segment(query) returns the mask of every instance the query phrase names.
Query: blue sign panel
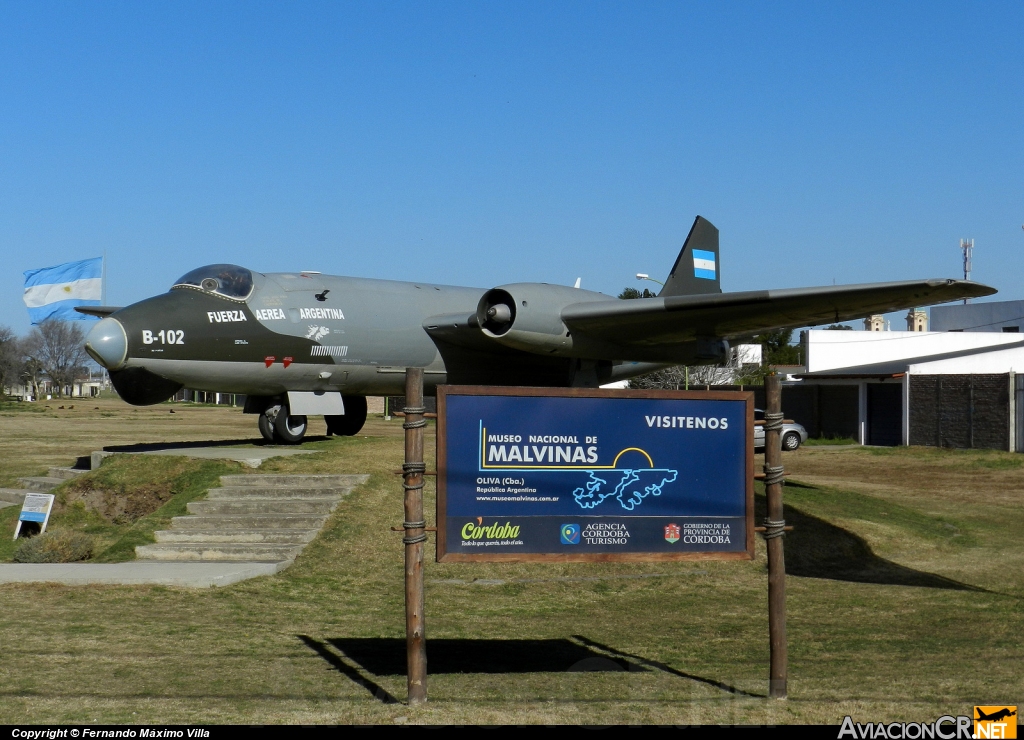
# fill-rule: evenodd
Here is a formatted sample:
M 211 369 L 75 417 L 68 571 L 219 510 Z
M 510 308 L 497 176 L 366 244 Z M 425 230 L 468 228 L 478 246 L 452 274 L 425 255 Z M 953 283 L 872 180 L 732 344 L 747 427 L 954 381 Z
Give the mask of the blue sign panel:
M 753 557 L 752 508 L 752 393 L 453 387 L 438 388 L 438 559 L 443 560 L 559 560 L 664 559 L 703 557 Z

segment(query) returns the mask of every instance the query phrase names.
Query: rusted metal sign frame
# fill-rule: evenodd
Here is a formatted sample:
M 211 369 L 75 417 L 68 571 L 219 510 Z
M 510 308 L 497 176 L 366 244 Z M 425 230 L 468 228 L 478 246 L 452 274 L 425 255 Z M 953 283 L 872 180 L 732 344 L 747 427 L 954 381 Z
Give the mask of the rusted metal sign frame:
M 437 527 L 436 562 L 653 562 L 707 560 L 754 560 L 754 394 L 750 391 L 691 391 L 489 386 L 471 386 L 443 385 L 437 387 L 437 446 L 436 519 Z M 447 545 L 447 400 L 449 395 L 628 399 L 703 400 L 743 401 L 746 405 L 745 498 L 745 550 L 729 552 L 677 552 L 645 553 L 639 552 L 617 553 L 475 553 L 449 552 Z

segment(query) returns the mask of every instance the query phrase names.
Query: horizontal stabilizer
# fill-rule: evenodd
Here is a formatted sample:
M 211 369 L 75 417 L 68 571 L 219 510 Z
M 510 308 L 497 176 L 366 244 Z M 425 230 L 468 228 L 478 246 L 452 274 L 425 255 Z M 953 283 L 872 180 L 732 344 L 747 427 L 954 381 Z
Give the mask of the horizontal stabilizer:
M 77 306 L 73 309 L 80 313 L 93 316 L 101 317 L 105 317 L 117 311 L 121 310 L 122 307 L 114 306 Z

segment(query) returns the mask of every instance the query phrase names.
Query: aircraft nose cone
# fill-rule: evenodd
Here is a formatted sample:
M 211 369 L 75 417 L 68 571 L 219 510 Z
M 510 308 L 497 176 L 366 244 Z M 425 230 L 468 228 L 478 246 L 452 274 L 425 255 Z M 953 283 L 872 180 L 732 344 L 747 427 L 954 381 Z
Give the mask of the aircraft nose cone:
M 124 365 L 127 353 L 127 338 L 122 324 L 114 318 L 108 317 L 98 322 L 87 335 L 84 346 L 89 355 L 101 365 L 109 370 L 117 370 Z

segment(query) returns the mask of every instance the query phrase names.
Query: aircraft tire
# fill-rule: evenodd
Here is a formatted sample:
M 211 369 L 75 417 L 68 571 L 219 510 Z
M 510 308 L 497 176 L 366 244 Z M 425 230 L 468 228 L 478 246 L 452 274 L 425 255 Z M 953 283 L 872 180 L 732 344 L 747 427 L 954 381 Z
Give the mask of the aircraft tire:
M 367 404 L 365 396 L 343 396 L 345 415 L 332 415 L 324 417 L 327 425 L 328 433 L 340 436 L 352 436 L 358 433 L 364 426 L 367 414 Z
M 286 444 L 299 444 L 302 440 L 306 432 L 308 426 L 307 421 L 307 417 L 303 415 L 291 415 L 288 411 L 287 407 L 282 406 L 276 417 L 274 424 L 274 433 L 278 442 Z
M 269 442 L 276 442 L 275 438 L 273 424 L 264 412 L 258 415 L 258 427 L 262 437 Z

